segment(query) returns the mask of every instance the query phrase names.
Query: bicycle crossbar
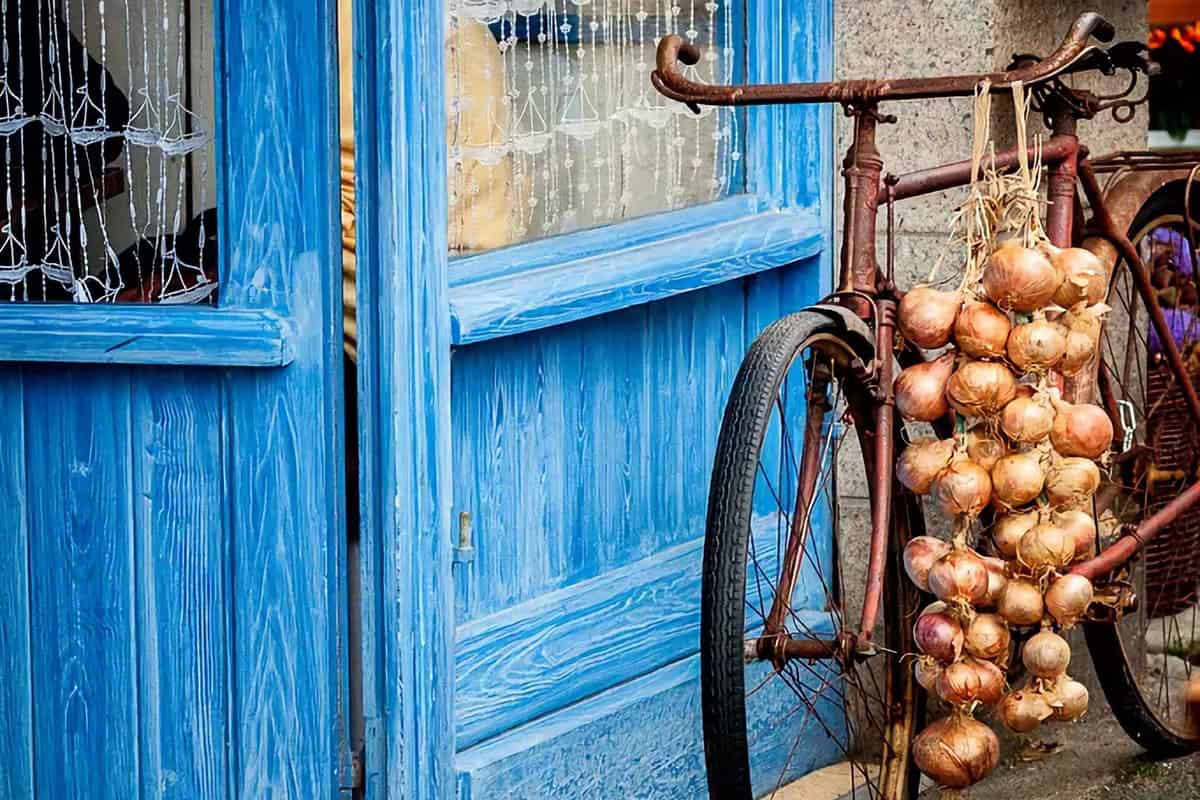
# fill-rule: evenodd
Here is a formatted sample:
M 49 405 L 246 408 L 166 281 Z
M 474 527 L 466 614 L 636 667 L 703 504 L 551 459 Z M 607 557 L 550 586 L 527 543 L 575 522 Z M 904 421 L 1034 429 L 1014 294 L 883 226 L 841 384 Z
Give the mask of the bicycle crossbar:
M 966 185 L 971 182 L 971 161 L 965 160 L 904 174 L 899 176 L 894 185 L 894 199 L 901 200 Z M 1039 147 L 1030 147 L 1027 152 L 1031 163 L 1037 158 L 1039 151 L 1043 164 L 1048 165 L 1060 162 L 1070 157 L 1076 152 L 1078 146 L 1076 137 L 1052 136 Z M 1015 148 L 995 154 L 994 166 L 999 172 L 1010 172 L 1019 165 L 1018 152 Z M 888 186 L 880 186 L 876 204 L 885 206 L 888 199 Z

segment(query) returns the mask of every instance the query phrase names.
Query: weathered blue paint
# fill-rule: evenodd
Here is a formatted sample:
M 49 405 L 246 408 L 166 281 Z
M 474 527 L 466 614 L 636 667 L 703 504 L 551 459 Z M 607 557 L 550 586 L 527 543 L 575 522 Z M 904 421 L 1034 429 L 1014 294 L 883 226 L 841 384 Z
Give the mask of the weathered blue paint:
M 273 310 L 257 309 L 150 306 L 6 304 L 0 307 L 0 362 L 160 364 L 206 366 L 284 366 L 293 360 L 293 330 L 288 321 Z
M 578 797 L 618 800 L 629 798 L 698 798 L 706 796 L 700 713 L 699 656 L 693 656 L 589 698 L 585 698 L 558 713 L 527 724 L 458 754 L 458 800 L 483 800 L 493 798 Z M 780 708 L 794 707 L 796 700 L 776 680 L 763 689 L 758 697 L 771 714 L 753 716 L 754 734 L 775 771 L 758 762 L 764 776 L 778 777 L 787 763 L 786 777 L 797 777 L 840 756 L 836 743 L 815 723 L 798 731 L 774 726 Z M 835 690 L 811 693 L 810 699 L 830 719 L 840 716 Z M 826 668 L 816 664 L 806 685 L 816 689 L 827 676 Z M 792 750 L 797 735 L 801 736 L 804 747 Z
M 0 308 L 1 359 L 84 362 L 76 366 L 7 364 L 0 372 L 0 488 L 8 499 L 2 511 L 0 692 L 0 796 L 53 798 L 343 797 L 345 676 L 340 284 L 337 208 L 335 8 L 332 0 L 226 0 L 218 4 L 219 167 L 223 273 L 220 309 L 21 307 Z M 236 369 L 150 365 L 239 365 Z
M 450 322 L 448 300 L 445 122 L 443 95 L 444 8 L 440 0 L 357 1 L 354 8 L 357 61 L 356 79 L 359 371 L 362 541 L 364 598 L 364 664 L 377 674 L 366 676 L 363 703 L 367 732 L 368 796 L 419 800 L 449 797 L 453 791 L 453 617 L 451 579 Z
M 827 235 L 819 215 L 805 211 L 755 213 L 695 230 L 666 233 L 651 243 L 616 248 L 584 258 L 574 258 L 549 266 L 451 286 L 450 297 L 453 341 L 460 345 L 556 326 L 623 308 L 658 300 L 740 278 L 818 254 L 825 248 Z
M 699 793 L 703 778 L 694 664 L 697 642 L 698 566 L 709 471 L 724 402 L 743 353 L 760 330 L 784 314 L 815 301 L 831 288 L 831 114 L 827 108 L 751 110 L 747 195 L 702 207 L 450 262 L 450 296 L 456 348 L 452 363 L 451 431 L 454 457 L 454 510 L 471 514 L 474 559 L 456 565 L 456 722 L 460 796 L 680 797 Z M 821 79 L 831 73 L 830 3 L 748 2 L 751 76 L 762 81 Z M 838 746 L 823 732 L 785 730 L 761 743 L 755 761 L 796 774 L 836 758 Z M 821 617 L 825 599 L 811 575 L 798 602 Z M 830 557 L 829 523 L 818 525 L 817 558 Z M 800 758 L 789 753 L 797 734 L 806 737 Z
M 4 365 L 7 375 L 0 378 L 0 497 L 6 498 L 0 505 L 0 575 L 4 576 L 0 583 L 0 676 L 0 718 L 4 726 L 0 734 L 0 796 L 18 798 L 33 796 L 34 776 L 33 721 L 33 677 L 30 659 L 33 630 L 31 625 L 29 583 L 30 577 L 28 496 L 25 490 L 25 402 L 20 387 L 20 367 Z
M 726 395 L 748 342 L 770 321 L 821 296 L 830 286 L 831 111 L 817 108 L 749 111 L 748 193 L 713 204 L 449 261 L 446 252 L 442 5 L 433 0 L 393 3 L 356 3 L 359 292 L 364 697 L 368 797 L 518 797 L 677 797 L 694 795 L 702 784 L 695 655 L 696 570 L 711 457 Z M 831 73 L 831 3 L 750 0 L 745 25 L 754 80 L 821 79 Z M 805 770 L 834 757 L 833 742 L 816 737 L 792 768 Z M 456 517 L 468 513 L 472 540 L 459 546 Z M 765 743 L 762 758 L 784 762 L 779 747 Z M 820 596 L 808 592 L 811 613 L 823 615 Z M 639 632 L 663 647 L 651 655 Z M 815 542 L 828 556 L 829 537 Z

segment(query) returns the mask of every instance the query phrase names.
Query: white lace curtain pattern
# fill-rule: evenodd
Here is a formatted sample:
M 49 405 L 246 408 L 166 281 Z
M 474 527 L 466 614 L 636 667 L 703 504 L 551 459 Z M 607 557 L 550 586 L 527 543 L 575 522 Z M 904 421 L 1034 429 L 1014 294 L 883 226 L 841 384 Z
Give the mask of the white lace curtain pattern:
M 742 190 L 740 114 L 736 110 L 706 108 L 700 117 L 656 93 L 649 80 L 659 39 L 673 33 L 698 46 L 704 54 L 699 64 L 687 70 L 695 81 L 726 82 L 735 75 L 741 5 L 724 0 L 447 0 L 448 40 L 446 44 L 451 249 L 474 252 L 712 200 Z
M 208 124 L 189 107 L 196 94 L 211 104 L 211 92 L 193 76 L 191 52 L 211 59 L 210 30 L 211 0 L 0 0 L 3 38 L 0 45 L 0 164 L 5 172 L 5 192 L 0 213 L 0 300 L 72 300 L 76 302 L 197 302 L 210 296 L 215 288 L 215 214 L 211 209 L 211 137 Z

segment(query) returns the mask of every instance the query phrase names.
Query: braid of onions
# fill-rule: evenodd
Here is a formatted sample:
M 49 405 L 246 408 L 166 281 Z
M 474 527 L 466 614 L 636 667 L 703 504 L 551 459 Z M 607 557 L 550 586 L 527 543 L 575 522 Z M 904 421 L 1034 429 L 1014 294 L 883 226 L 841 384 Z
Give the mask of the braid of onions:
M 954 237 L 965 249 L 963 276 L 954 288 L 939 288 L 932 280 L 907 292 L 898 309 L 899 328 L 907 345 L 936 352 L 900 373 L 893 387 L 897 408 L 908 422 L 954 421 L 955 434 L 947 438 L 917 437 L 897 456 L 896 477 L 908 491 L 929 498 L 954 524 L 950 540 L 920 535 L 905 545 L 904 571 L 916 586 L 937 599 L 922 610 L 914 625 L 916 681 L 950 708 L 948 715 L 930 724 L 914 741 L 914 758 L 921 771 L 950 791 L 964 790 L 990 773 L 999 759 L 996 735 L 974 715 L 984 707 L 1013 732 L 1030 733 L 1047 721 L 1073 722 L 1088 711 L 1088 689 L 1068 676 L 1071 650 L 1062 633 L 1085 619 L 1096 595 L 1091 582 L 1070 569 L 1095 554 L 1098 538 L 1093 503 L 1115 434 L 1111 419 L 1098 405 L 1063 396 L 1063 381 L 1095 367 L 1104 315 L 1108 276 L 1104 264 L 1087 249 L 1054 247 L 1042 228 L 1038 157 L 1004 177 L 982 162 L 980 113 L 987 108 L 985 87 L 976 95 L 976 149 L 971 194 L 954 218 Z M 1020 86 L 1014 86 L 1019 140 L 1023 140 L 1027 101 Z M 1022 687 L 1008 687 L 1005 672 L 1018 659 L 1029 677 Z M 1013 647 L 1015 631 L 1025 631 L 1019 651 Z

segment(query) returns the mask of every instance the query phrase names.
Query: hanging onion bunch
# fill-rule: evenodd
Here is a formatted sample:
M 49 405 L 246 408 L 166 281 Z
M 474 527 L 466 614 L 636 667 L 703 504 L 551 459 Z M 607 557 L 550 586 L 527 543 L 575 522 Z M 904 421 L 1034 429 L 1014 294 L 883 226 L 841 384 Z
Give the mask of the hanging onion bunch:
M 977 133 L 971 194 L 955 218 L 955 235 L 966 247 L 963 281 L 952 291 L 922 285 L 905 294 L 898 311 L 899 329 L 908 343 L 926 349 L 947 347 L 947 351 L 901 371 L 894 384 L 897 410 L 911 422 L 956 421 L 955 436 L 916 440 L 901 452 L 896 465 L 896 478 L 914 494 L 927 495 L 955 522 L 953 542 L 922 535 L 907 543 L 902 560 L 910 581 L 939 599 L 922 611 L 914 625 L 915 681 L 953 708 L 950 715 L 929 725 L 913 742 L 913 758 L 921 771 L 947 789 L 964 789 L 988 774 L 998 761 L 998 743 L 991 730 L 972 716 L 978 705 L 995 706 L 996 718 L 1013 731 L 1030 732 L 1047 720 L 1074 721 L 1087 711 L 1087 688 L 1067 675 L 1071 647 L 1058 633 L 1083 621 L 1096 593 L 1089 579 L 1069 573 L 1070 565 L 1093 554 L 1098 533 L 1090 502 L 1101 482 L 1100 460 L 1112 445 L 1114 426 L 1103 408 L 1062 398 L 1062 378 L 1091 368 L 1099 351 L 1108 275 L 1104 264 L 1087 249 L 1054 247 L 1041 227 L 1038 169 L 1025 159 L 1024 119 L 1029 109 L 1019 81 L 1013 89 L 1018 113 L 1018 172 L 1001 176 L 981 163 L 986 144 L 987 88 L 977 93 Z M 1014 657 L 1013 629 L 1026 630 L 1018 655 L 1030 681 L 1009 691 L 1004 672 Z M 990 542 L 996 556 L 983 555 L 970 547 L 979 516 L 990 506 L 996 515 L 984 544 Z

